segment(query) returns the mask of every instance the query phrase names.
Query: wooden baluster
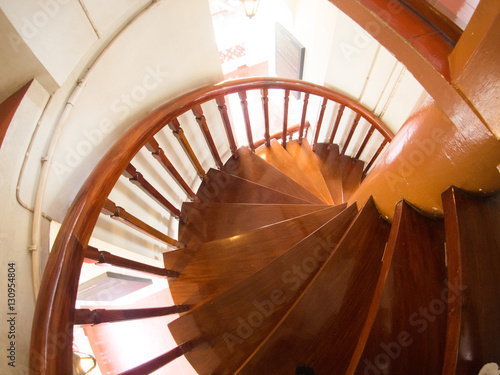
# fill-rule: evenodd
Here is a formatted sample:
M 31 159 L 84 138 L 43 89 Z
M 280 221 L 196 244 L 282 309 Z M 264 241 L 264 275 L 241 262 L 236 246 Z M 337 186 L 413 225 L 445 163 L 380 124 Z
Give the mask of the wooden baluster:
M 368 172 L 370 168 L 382 151 L 387 143 L 388 143 L 388 140 L 386 138 L 381 144 L 376 152 L 366 167 L 363 172 L 364 176 Z
M 237 147 L 233 132 L 230 121 L 224 96 L 216 97 L 216 101 L 221 116 L 229 143 L 231 152 L 234 158 L 238 158 L 238 154 Z
M 247 137 L 249 148 L 253 151 L 255 151 L 255 146 L 254 146 L 252 133 L 250 120 L 248 108 L 247 95 L 246 91 L 241 91 L 237 94 L 239 94 L 240 101 L 242 108 L 244 118 Z
M 188 195 L 190 199 L 196 202 L 200 202 L 199 201 L 195 194 L 173 165 L 169 160 L 162 149 L 159 146 L 158 142 L 152 137 L 145 146 L 152 154 L 153 156 L 163 167 L 171 176 L 178 184 L 184 192 Z
M 285 91 L 284 102 L 284 113 L 283 122 L 282 143 L 282 147 L 286 149 L 286 145 L 287 139 L 286 140 L 288 129 L 287 131 L 288 125 L 288 114 L 289 98 L 290 90 L 286 89 Z
M 192 111 L 195 116 L 196 120 L 198 123 L 208 145 L 210 150 L 218 169 L 221 169 L 223 165 L 221 160 L 217 149 L 207 124 L 201 105 L 198 105 L 194 107 L 193 106 Z
M 132 309 L 116 309 L 112 310 L 100 309 L 93 310 L 87 309 L 75 309 L 74 324 L 80 325 L 84 325 L 88 324 L 95 325 L 103 323 L 119 322 L 123 321 L 134 320 L 157 317 L 181 313 L 189 310 L 188 305 L 173 305 L 175 306 L 150 308 Z
M 268 104 L 269 100 L 268 95 L 268 89 L 261 89 L 264 116 L 265 126 L 265 133 L 264 137 L 266 146 L 270 148 L 270 140 L 269 119 L 269 111 Z
M 343 148 L 341 154 L 342 155 L 344 155 L 347 150 L 348 147 L 354 133 L 361 118 L 361 114 L 358 113 L 355 119 L 353 125 L 352 123 L 351 129 L 349 133 Z
M 154 359 L 147 362 L 134 368 L 121 373 L 118 375 L 142 375 L 149 374 L 157 370 L 188 352 L 192 350 L 191 343 L 187 342 Z
M 124 208 L 114 205 L 116 204 L 108 199 L 100 212 L 107 214 L 110 212 L 114 212 L 109 216 L 113 219 L 121 222 L 140 232 L 164 243 L 171 246 L 178 248 L 183 248 L 184 246 L 181 242 L 177 241 L 154 228 L 132 215 L 127 212 Z
M 369 130 L 362 143 L 355 157 L 355 159 L 359 159 L 368 142 L 372 136 L 375 129 L 376 128 L 372 125 Z
M 323 98 L 323 100 L 317 124 L 313 143 L 312 148 L 313 151 L 315 151 L 317 144 L 318 139 L 322 124 L 328 100 L 327 98 Z
M 174 216 L 182 222 L 186 222 L 186 217 L 155 188 L 147 181 L 141 173 L 137 171 L 133 165 L 129 163 L 129 164 L 122 174 L 123 175 L 128 178 L 130 182 L 137 186 L 145 193 Z
M 304 97 L 304 101 L 302 115 L 300 126 L 298 141 L 299 144 L 303 143 L 302 142 L 304 130 L 306 119 L 307 110 L 309 98 L 309 93 L 305 93 Z
M 87 246 L 85 254 L 85 261 L 89 263 L 93 261 L 100 265 L 103 264 L 107 264 L 118 267 L 130 269 L 166 278 L 175 278 L 179 276 L 179 273 L 175 271 L 163 268 L 156 267 L 114 255 L 106 251 L 102 251 L 92 246 Z
M 179 141 L 181 145 L 197 172 L 199 176 L 202 180 L 206 180 L 206 174 L 188 141 L 180 124 L 177 118 L 174 118 L 168 125 L 172 131 L 174 135 Z
M 292 138 L 294 133 L 297 133 L 300 129 L 300 125 L 296 125 L 287 129 L 287 134 L 290 139 Z M 280 132 L 270 135 L 270 139 L 274 139 L 278 140 L 282 139 L 283 135 L 283 134 L 280 130 Z M 256 148 L 257 148 L 265 144 L 265 140 L 263 138 L 262 140 L 256 141 L 254 144 Z M 310 126 L 310 124 L 307 120 L 305 124 L 305 129 L 308 129 Z
M 339 107 L 337 115 L 334 126 L 329 142 L 327 149 L 330 150 L 333 144 L 334 140 L 336 134 L 342 117 L 345 107 L 344 103 L 343 105 L 342 103 Z

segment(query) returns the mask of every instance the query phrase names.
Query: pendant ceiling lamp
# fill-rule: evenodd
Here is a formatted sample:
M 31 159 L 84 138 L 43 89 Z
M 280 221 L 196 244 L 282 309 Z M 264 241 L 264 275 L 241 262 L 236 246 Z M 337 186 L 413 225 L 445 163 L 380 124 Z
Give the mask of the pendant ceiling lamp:
M 241 0 L 243 4 L 245 10 L 245 14 L 250 18 L 252 18 L 256 14 L 260 0 Z

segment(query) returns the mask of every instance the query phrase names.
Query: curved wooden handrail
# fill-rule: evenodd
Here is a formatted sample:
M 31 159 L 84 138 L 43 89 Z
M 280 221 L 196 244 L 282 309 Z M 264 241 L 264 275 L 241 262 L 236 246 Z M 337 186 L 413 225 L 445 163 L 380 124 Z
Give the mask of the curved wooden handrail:
M 361 115 L 371 124 L 389 141 L 393 138 L 393 134 L 382 121 L 366 108 L 344 95 L 318 85 L 296 80 L 277 78 L 249 78 L 210 85 L 190 92 L 157 108 L 144 118 L 136 123 L 116 141 L 93 170 L 79 191 L 68 211 L 50 254 L 43 277 L 34 315 L 30 354 L 30 374 L 72 374 L 72 352 L 74 308 L 77 293 L 79 277 L 87 245 L 102 207 L 116 182 L 131 160 L 146 143 L 159 131 L 177 117 L 199 105 L 222 96 L 247 90 L 278 89 L 304 92 L 323 97 L 342 104 Z

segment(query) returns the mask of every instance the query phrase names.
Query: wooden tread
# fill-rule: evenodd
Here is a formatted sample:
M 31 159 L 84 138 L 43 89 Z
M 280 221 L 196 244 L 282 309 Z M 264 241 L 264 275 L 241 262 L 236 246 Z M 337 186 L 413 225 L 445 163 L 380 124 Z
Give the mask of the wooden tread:
M 257 271 L 286 251 L 326 222 L 338 214 L 340 208 L 333 206 L 322 210 L 227 238 L 189 247 L 178 251 L 173 251 L 164 253 L 165 268 L 179 272 L 180 276 L 170 282 L 170 288 L 175 304 L 181 304 L 196 305 L 214 296 Z
M 343 196 L 344 203 L 348 201 L 352 194 L 356 191 L 360 184 L 362 179 L 363 173 L 364 164 L 362 161 L 354 159 L 345 155 L 340 156 L 342 176 Z
M 343 202 L 342 173 L 340 163 L 339 147 L 334 143 L 329 151 L 328 148 L 328 144 L 321 143 L 316 145 L 315 155 L 316 161 L 327 185 L 334 204 L 339 204 Z
M 356 215 L 357 209 L 352 205 L 263 268 L 237 284 L 169 324 L 169 328 L 177 342 L 195 339 L 198 345 L 186 356 L 199 374 L 233 374 L 246 358 L 260 343 L 279 321 L 333 250 Z

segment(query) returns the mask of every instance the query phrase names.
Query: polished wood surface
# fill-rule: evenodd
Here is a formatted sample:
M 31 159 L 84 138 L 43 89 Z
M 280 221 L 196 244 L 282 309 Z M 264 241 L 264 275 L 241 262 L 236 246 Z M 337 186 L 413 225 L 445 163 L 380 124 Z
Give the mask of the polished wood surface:
M 358 188 L 362 180 L 364 163 L 359 160 L 353 159 L 344 155 L 345 156 L 340 156 L 340 160 L 342 175 L 343 194 L 343 198 L 344 202 L 347 202 L 351 196 Z
M 344 104 L 340 104 L 338 110 L 337 109 L 337 114 L 332 132 L 330 136 L 329 143 L 328 142 L 330 149 L 333 144 L 334 140 L 334 139 L 338 130 L 339 125 L 343 115 L 344 109 L 345 111 L 345 106 Z
M 341 156 L 345 155 L 346 150 L 347 150 L 353 135 L 358 125 L 361 118 L 361 114 L 357 114 L 352 125 L 351 126 L 350 130 L 341 151 Z
M 286 150 L 287 141 L 286 136 L 288 132 L 288 122 L 289 102 L 290 89 L 285 89 L 284 92 L 284 106 L 283 104 L 284 109 L 283 120 L 282 141 L 282 145 Z
M 185 355 L 199 374 L 233 374 L 236 370 L 274 327 L 304 289 L 330 254 L 357 213 L 354 204 L 335 217 L 263 268 L 222 293 L 169 324 L 169 328 L 177 342 L 188 340 L 193 341 L 193 351 Z M 255 372 L 252 374 L 274 374 L 278 372 Z M 314 320 L 314 312 L 309 316 Z
M 280 146 L 278 142 L 273 140 L 270 147 L 262 146 L 256 150 L 256 154 L 269 163 L 281 171 L 293 180 L 305 188 L 317 197 L 324 203 L 328 203 L 323 197 L 316 187 L 307 177 L 297 165 L 291 156 Z
M 333 204 L 333 201 L 330 195 L 328 188 L 318 165 L 316 162 L 316 158 L 308 143 L 307 139 L 303 139 L 301 144 L 295 140 L 290 141 L 287 146 L 287 151 L 292 157 L 296 164 L 302 171 L 309 181 L 313 183 L 317 190 L 321 195 L 323 201 L 325 201 L 329 204 Z
M 192 111 L 196 119 L 197 123 L 198 123 L 207 143 L 209 149 L 214 159 L 216 165 L 219 169 L 222 168 L 222 162 L 218 151 L 211 134 L 205 117 L 201 105 L 197 105 L 192 108 Z
M 364 176 L 365 175 L 369 172 L 371 167 L 375 162 L 380 154 L 388 143 L 385 139 L 380 145 L 379 147 L 370 160 L 366 165 L 363 171 Z
M 359 159 L 363 152 L 365 148 L 372 136 L 375 130 L 375 129 L 372 125 L 369 130 L 365 136 L 362 143 L 357 152 L 354 158 L 357 159 Z
M 264 137 L 266 146 L 270 146 L 270 133 L 269 124 L 269 104 L 268 89 L 266 88 L 261 90 L 261 97 L 263 109 L 264 121 L 264 129 L 265 127 Z
M 456 298 L 446 283 L 447 277 L 444 242 L 445 243 L 444 224 L 442 219 L 432 219 L 424 216 L 411 207 L 408 203 L 402 201 L 397 205 L 384 260 L 388 265 L 385 277 L 380 281 L 381 293 L 372 300 L 372 308 L 365 324 L 366 332 L 361 334 L 355 355 L 351 361 L 351 369 L 355 369 L 353 373 L 362 375 L 378 371 L 389 374 L 440 374 L 442 370 L 445 346 L 448 302 Z
M 171 176 L 178 184 L 184 192 L 188 195 L 191 200 L 196 201 L 197 199 L 195 194 L 187 183 L 170 161 L 163 150 L 155 139 L 153 136 L 144 146 L 151 152 L 153 156 L 160 164 Z
M 333 145 L 329 150 L 327 143 L 317 144 L 315 154 L 316 162 L 322 174 L 329 191 L 334 204 L 339 204 L 343 202 L 342 176 L 340 162 L 339 149 L 338 145 Z
M 500 363 L 500 302 L 499 298 L 500 286 L 498 276 L 500 272 L 500 193 L 489 197 L 475 196 L 451 186 L 443 195 L 448 256 L 450 289 L 454 289 L 458 295 L 457 301 L 451 306 L 448 314 L 447 350 L 443 375 L 477 373 L 484 364 L 491 362 Z
M 298 365 L 306 365 L 312 367 L 316 374 L 344 374 L 354 351 L 360 333 L 365 322 L 381 269 L 383 255 L 389 233 L 390 226 L 380 216 L 372 200 L 370 199 L 360 212 L 341 240 L 339 244 L 296 302 L 275 328 L 236 373 L 241 374 L 293 374 Z
M 287 127 L 287 134 L 288 138 L 290 138 L 296 133 L 300 131 L 300 124 L 296 125 Z M 283 132 L 278 132 L 270 135 L 270 140 L 278 140 L 282 139 L 283 135 Z M 266 142 L 265 138 L 254 142 L 254 146 L 257 148 L 265 144 L 266 144 Z M 310 123 L 306 121 L 305 127 L 307 130 L 310 126 Z
M 273 189 L 269 188 L 221 171 L 210 169 L 207 175 L 209 182 L 203 182 L 200 187 L 197 194 L 201 202 L 205 203 L 209 202 L 228 203 L 271 203 L 294 204 L 308 204 L 307 201 L 285 194 Z
M 132 369 L 123 372 L 118 375 L 143 375 L 152 373 L 157 370 L 176 359 L 180 357 L 191 350 L 191 343 L 187 342 L 182 344 L 166 353 L 143 364 Z
M 237 158 L 238 156 L 237 151 L 237 147 L 230 121 L 224 96 L 221 96 L 215 99 L 219 110 L 226 134 L 227 135 L 230 148 L 232 155 Z
M 85 253 L 85 261 L 89 260 L 97 262 L 99 264 L 107 264 L 123 268 L 131 269 L 153 275 L 163 277 L 178 277 L 178 273 L 174 271 L 149 265 L 114 255 L 109 252 L 100 250 L 97 248 L 91 246 L 87 246 Z
M 181 313 L 189 310 L 189 307 L 185 305 L 177 305 L 173 306 L 151 308 L 133 309 L 111 309 L 113 310 L 99 309 L 92 310 L 88 309 L 75 309 L 75 317 L 74 324 L 84 325 L 86 324 L 90 324 L 94 325 L 104 323 L 116 322 L 149 318 Z
M 242 109 L 245 125 L 245 127 L 247 138 L 249 148 L 253 151 L 255 150 L 255 147 L 253 142 L 253 138 L 251 125 L 249 112 L 248 108 L 247 95 L 246 91 L 241 91 L 238 93 L 240 100 L 240 102 Z
M 223 171 L 281 192 L 315 204 L 320 204 L 324 202 L 272 165 L 268 163 L 245 147 L 241 147 L 238 151 L 239 156 L 238 159 L 230 158 L 224 165 Z
M 321 129 L 328 100 L 327 98 L 323 98 L 322 105 L 321 103 L 321 108 L 316 127 L 313 143 L 312 147 L 313 151 L 316 151 L 316 147 L 317 145 L 318 139 Z
M 187 223 L 179 225 L 179 238 L 186 246 L 234 236 L 238 234 L 303 215 L 324 209 L 325 205 L 263 204 L 244 204 L 222 203 L 204 203 L 200 204 L 192 203 L 183 203 L 183 212 L 188 218 Z M 336 206 L 339 212 L 347 206 L 343 204 Z
M 309 99 L 309 92 L 304 94 L 302 115 L 300 125 L 299 135 L 298 139 L 300 145 L 301 144 L 303 139 L 305 127 L 307 111 Z
M 180 276 L 169 283 L 171 292 L 175 303 L 180 304 L 196 305 L 214 296 L 254 273 L 285 252 L 306 236 L 321 226 L 338 213 L 338 208 L 330 207 L 322 210 L 227 238 L 188 247 L 179 251 L 164 252 L 164 261 L 166 268 L 179 272 Z

